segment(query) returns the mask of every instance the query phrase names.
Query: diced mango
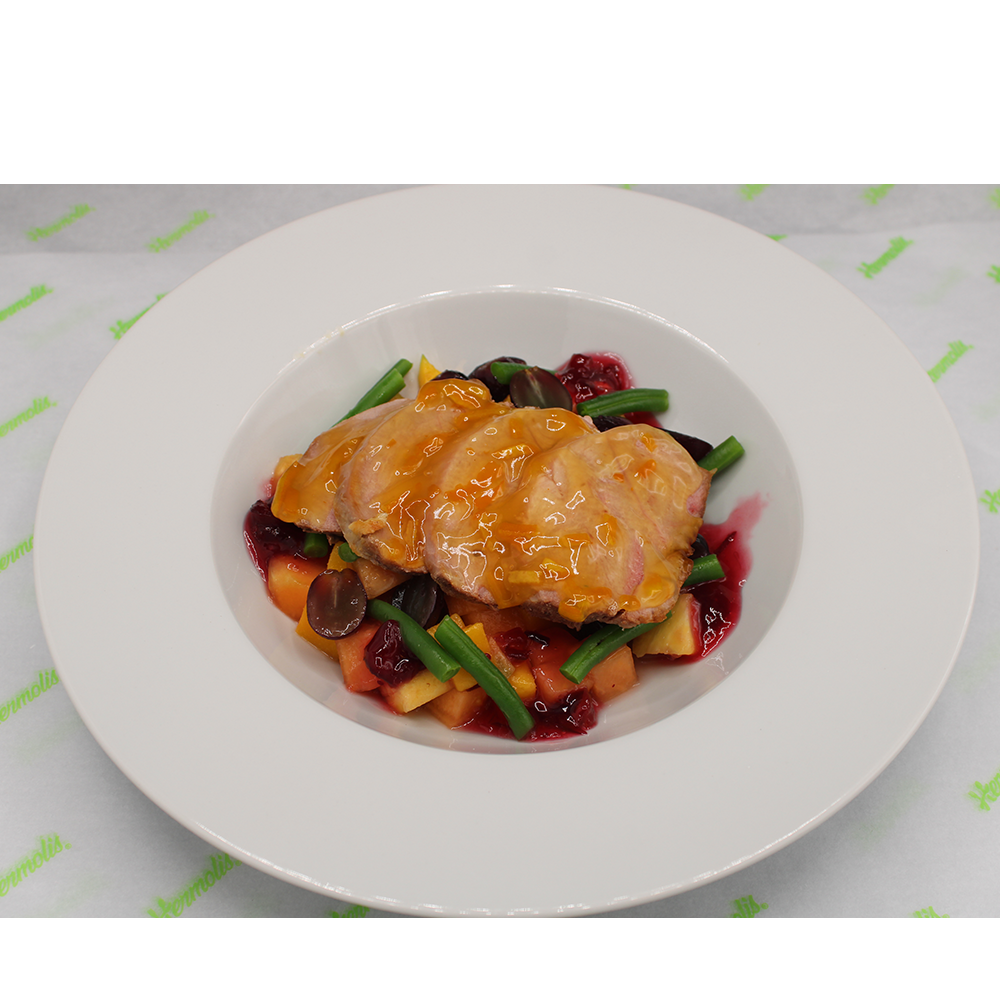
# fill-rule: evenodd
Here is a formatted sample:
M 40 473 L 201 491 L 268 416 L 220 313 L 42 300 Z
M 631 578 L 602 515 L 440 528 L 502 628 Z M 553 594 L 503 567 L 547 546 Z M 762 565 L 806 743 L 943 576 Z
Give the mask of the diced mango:
M 304 607 L 295 632 L 318 649 L 334 659 L 338 659 L 337 640 L 325 638 L 316 632 L 309 623 L 306 608 Z
M 327 569 L 341 570 L 355 567 L 354 564 L 343 559 L 339 553 L 340 542 L 335 542 L 328 557 Z
M 515 691 L 523 702 L 527 702 L 535 698 L 537 686 L 533 672 L 525 663 L 514 668 L 508 679 Z
M 454 676 L 451 680 L 451 682 L 456 690 L 463 691 L 468 690 L 476 686 L 478 682 L 463 667 Z
M 429 670 L 425 669 L 408 681 L 395 687 L 384 684 L 379 684 L 385 701 L 397 712 L 406 714 L 447 692 L 454 689 L 450 681 L 446 682 L 439 681 Z
M 467 724 L 483 707 L 487 700 L 486 692 L 481 688 L 477 687 L 469 690 L 450 690 L 428 703 L 428 708 L 433 715 L 446 726 L 453 729 Z
M 632 642 L 632 651 L 636 658 L 651 655 L 680 656 L 694 654 L 699 648 L 699 604 L 691 593 L 684 593 L 679 598 L 670 617 Z
M 418 369 L 418 387 L 421 388 L 440 374 L 440 370 L 429 362 L 425 355 L 422 354 Z
M 615 651 L 591 669 L 585 680 L 585 685 L 590 688 L 595 698 L 602 703 L 609 701 L 633 687 L 638 681 L 632 650 L 627 645 Z

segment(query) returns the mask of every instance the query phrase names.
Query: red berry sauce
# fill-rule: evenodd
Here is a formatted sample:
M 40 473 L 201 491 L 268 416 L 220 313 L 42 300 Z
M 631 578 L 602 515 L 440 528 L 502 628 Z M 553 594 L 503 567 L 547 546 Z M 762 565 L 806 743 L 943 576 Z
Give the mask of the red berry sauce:
M 576 353 L 555 372 L 570 394 L 574 405 L 597 396 L 634 387 L 634 381 L 623 359 L 614 353 Z M 622 415 L 632 423 L 646 423 L 656 427 L 661 426 L 651 412 L 635 412 Z

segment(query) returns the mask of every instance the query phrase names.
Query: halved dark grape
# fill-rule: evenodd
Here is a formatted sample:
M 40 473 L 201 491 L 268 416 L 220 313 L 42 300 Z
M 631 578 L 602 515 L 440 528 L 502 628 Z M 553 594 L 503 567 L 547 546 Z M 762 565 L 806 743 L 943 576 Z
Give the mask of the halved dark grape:
M 600 431 L 605 431 L 620 426 L 628 426 L 631 422 L 622 416 L 598 416 L 592 418 L 595 427 Z
M 439 585 L 427 574 L 420 574 L 412 577 L 400 586 L 401 595 L 399 604 L 395 606 L 413 619 L 424 629 L 428 629 L 439 622 L 448 611 L 444 595 Z
M 494 401 L 498 402 L 507 398 L 509 393 L 508 386 L 500 383 L 492 373 L 491 365 L 496 362 L 503 362 L 517 364 L 526 364 L 524 359 L 508 356 L 503 356 L 491 360 L 479 366 L 472 371 L 469 377 L 483 382 L 489 390 Z
M 365 650 L 365 663 L 371 673 L 380 680 L 395 687 L 411 679 L 424 669 L 423 664 L 412 655 L 404 643 L 399 624 L 393 620 L 387 620 L 380 625 Z
M 517 407 L 562 408 L 571 410 L 574 404 L 569 392 L 557 376 L 546 370 L 538 367 L 532 367 L 516 372 L 511 379 L 509 388 L 511 402 Z
M 309 588 L 306 603 L 307 621 L 314 631 L 327 639 L 339 639 L 353 632 L 361 623 L 364 618 L 367 606 L 366 592 L 356 572 L 350 569 L 338 570 L 328 569 L 315 578 Z
M 702 440 L 692 436 L 669 430 L 667 432 L 687 451 L 695 462 L 699 462 L 703 458 L 712 450 L 712 445 Z
M 692 552 L 690 557 L 692 560 L 704 557 L 710 553 L 709 547 L 707 542 L 702 535 L 698 534 L 692 546 Z
M 448 369 L 441 372 L 431 380 L 433 381 L 451 379 L 467 380 L 469 378 L 465 374 L 455 370 Z

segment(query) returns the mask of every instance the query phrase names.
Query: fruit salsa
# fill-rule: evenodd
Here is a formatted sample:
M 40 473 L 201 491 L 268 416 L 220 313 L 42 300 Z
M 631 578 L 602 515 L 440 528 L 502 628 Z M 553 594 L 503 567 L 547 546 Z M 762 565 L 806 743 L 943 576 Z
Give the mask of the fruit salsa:
M 732 436 L 719 446 L 662 427 L 655 416 L 669 407 L 666 390 L 635 388 L 624 360 L 614 354 L 577 354 L 557 370 L 543 369 L 511 356 L 494 359 L 468 373 L 436 369 L 424 356 L 419 364 L 416 399 L 401 396 L 411 362 L 399 361 L 348 414 L 313 440 L 305 452 L 280 458 L 262 497 L 248 511 L 243 527 L 248 550 L 275 606 L 295 621 L 298 635 L 338 662 L 347 690 L 380 698 L 394 713 L 428 712 L 446 726 L 535 741 L 585 733 L 596 724 L 599 707 L 637 685 L 636 659 L 652 664 L 690 662 L 714 647 L 738 619 L 740 590 L 749 563 L 737 532 L 702 525 L 711 480 L 744 453 Z

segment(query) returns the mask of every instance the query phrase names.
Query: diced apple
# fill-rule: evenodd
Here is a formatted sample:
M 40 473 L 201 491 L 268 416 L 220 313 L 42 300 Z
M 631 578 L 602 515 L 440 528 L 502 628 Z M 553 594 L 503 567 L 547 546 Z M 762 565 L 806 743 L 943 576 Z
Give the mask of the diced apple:
M 369 599 L 378 597 L 397 586 L 409 578 L 410 574 L 388 569 L 364 558 L 359 558 L 352 562 L 348 562 L 339 555 L 339 543 L 333 546 L 327 561 L 327 568 L 340 570 L 351 569 L 358 575 Z
M 268 573 L 267 586 L 271 597 L 277 607 L 297 623 L 301 617 L 310 585 L 315 577 L 326 569 L 325 559 L 304 559 L 293 556 L 279 555 L 271 558 L 268 564 Z
M 487 701 L 487 694 L 482 688 L 477 687 L 467 690 L 450 690 L 428 703 L 428 708 L 433 715 L 448 728 L 457 728 L 466 724 L 480 711 Z
M 611 700 L 633 687 L 639 681 L 635 670 L 633 654 L 627 645 L 615 651 L 591 669 L 585 680 L 585 686 L 589 687 L 597 700 L 602 703 Z
M 442 682 L 428 670 L 424 669 L 408 681 L 394 687 L 383 683 L 379 685 L 384 699 L 396 712 L 406 714 L 438 697 L 448 690 L 454 690 L 450 681 Z
M 680 597 L 669 618 L 633 641 L 632 652 L 637 657 L 656 655 L 677 657 L 696 653 L 700 646 L 699 639 L 699 604 L 691 593 L 684 593 Z

